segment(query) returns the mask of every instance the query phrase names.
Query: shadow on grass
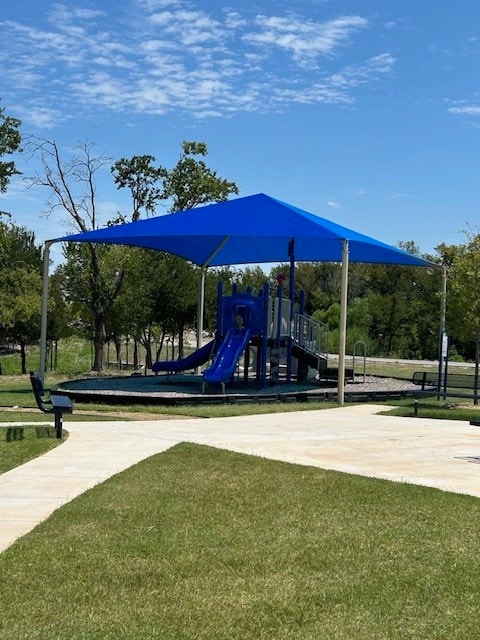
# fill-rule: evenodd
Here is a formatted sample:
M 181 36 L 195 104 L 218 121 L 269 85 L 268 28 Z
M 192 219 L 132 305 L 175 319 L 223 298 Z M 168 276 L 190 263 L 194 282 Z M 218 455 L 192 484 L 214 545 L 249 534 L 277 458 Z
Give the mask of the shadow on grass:
M 56 438 L 55 430 L 53 426 L 45 425 L 40 425 L 36 426 L 19 424 L 14 426 L 0 427 L 0 474 L 10 470 L 27 462 L 32 459 L 42 455 L 52 449 L 60 445 L 63 441 Z M 69 435 L 64 431 L 64 439 Z
M 10 442 L 20 440 L 24 440 L 25 436 L 25 427 L 19 426 L 14 426 L 5 428 L 6 435 L 5 438 L 6 442 Z M 31 429 L 37 438 L 56 438 L 56 433 L 54 427 L 41 425 Z

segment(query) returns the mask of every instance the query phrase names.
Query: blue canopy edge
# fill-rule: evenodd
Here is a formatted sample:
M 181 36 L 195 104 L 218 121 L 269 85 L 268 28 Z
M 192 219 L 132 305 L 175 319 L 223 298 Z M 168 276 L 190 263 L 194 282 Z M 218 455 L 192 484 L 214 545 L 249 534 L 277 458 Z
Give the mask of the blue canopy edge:
M 57 238 L 51 242 L 86 242 L 128 245 L 163 251 L 180 256 L 200 266 L 220 266 L 232 264 L 272 263 L 285 261 L 289 258 L 288 245 L 293 238 L 295 242 L 295 261 L 315 261 L 342 262 L 343 241 L 348 240 L 350 261 L 354 262 L 432 266 L 430 262 L 393 246 L 384 243 L 265 194 L 261 193 L 192 209 Z

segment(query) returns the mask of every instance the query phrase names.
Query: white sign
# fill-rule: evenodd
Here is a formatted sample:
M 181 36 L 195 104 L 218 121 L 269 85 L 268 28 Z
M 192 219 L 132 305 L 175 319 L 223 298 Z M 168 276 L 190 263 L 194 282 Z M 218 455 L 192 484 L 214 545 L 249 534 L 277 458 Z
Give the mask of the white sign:
M 448 346 L 449 340 L 448 336 L 446 332 L 443 332 L 442 336 L 441 351 L 441 356 L 442 360 L 446 360 L 448 352 Z

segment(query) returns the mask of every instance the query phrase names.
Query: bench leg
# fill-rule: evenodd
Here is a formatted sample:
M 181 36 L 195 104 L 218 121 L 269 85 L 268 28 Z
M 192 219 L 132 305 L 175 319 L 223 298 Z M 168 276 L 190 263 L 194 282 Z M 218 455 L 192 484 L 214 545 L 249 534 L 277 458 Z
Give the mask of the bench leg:
M 55 415 L 55 428 L 57 440 L 62 438 L 62 412 L 56 410 Z

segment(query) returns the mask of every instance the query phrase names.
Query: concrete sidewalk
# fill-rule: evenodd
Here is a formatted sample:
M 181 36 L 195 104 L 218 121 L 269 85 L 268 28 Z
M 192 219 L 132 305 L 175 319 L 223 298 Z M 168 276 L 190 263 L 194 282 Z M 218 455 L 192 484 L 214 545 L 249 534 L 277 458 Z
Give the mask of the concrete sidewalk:
M 386 407 L 361 404 L 326 410 L 294 412 L 230 418 L 84 423 L 67 421 L 66 428 L 71 435 L 63 444 L 45 455 L 0 476 L 0 551 L 5 549 L 60 507 L 88 489 L 147 457 L 165 450 L 178 443 L 188 441 L 278 460 L 403 482 L 413 483 L 480 497 L 480 429 L 465 422 L 375 415 Z

